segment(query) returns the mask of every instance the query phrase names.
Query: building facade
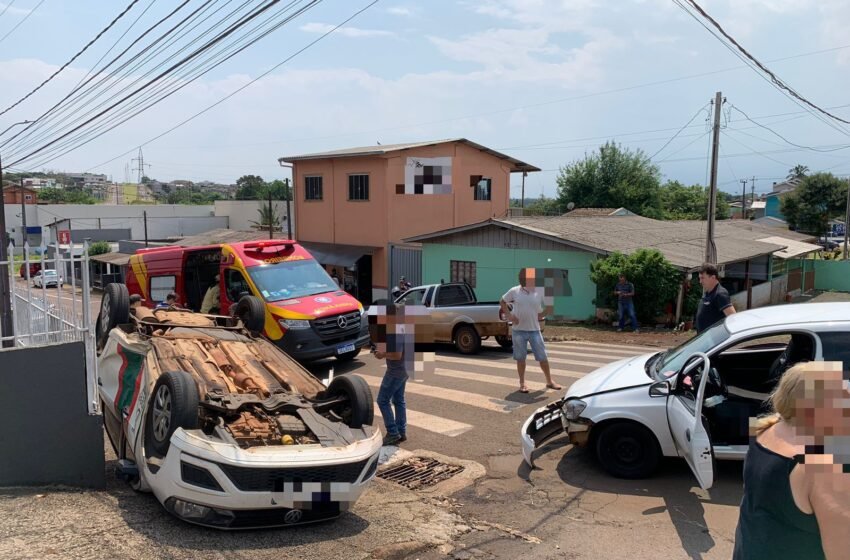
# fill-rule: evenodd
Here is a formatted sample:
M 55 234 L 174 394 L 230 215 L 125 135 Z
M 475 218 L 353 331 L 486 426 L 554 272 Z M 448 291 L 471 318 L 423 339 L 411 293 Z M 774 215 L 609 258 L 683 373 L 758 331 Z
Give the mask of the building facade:
M 37 193 L 33 188 L 24 187 L 11 185 L 3 188 L 3 194 L 4 204 L 20 205 L 23 203 L 28 205 L 37 204 L 38 200 Z

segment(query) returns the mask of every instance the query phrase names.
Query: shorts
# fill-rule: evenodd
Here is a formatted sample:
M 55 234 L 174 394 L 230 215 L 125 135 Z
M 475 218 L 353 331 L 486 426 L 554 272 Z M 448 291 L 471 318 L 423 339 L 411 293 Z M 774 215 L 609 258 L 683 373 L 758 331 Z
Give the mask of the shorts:
M 517 361 L 526 361 L 527 355 L 527 346 L 530 343 L 535 360 L 539 362 L 547 361 L 547 357 L 544 343 L 541 331 L 521 331 L 515 330 L 512 332 L 513 354 L 513 358 Z

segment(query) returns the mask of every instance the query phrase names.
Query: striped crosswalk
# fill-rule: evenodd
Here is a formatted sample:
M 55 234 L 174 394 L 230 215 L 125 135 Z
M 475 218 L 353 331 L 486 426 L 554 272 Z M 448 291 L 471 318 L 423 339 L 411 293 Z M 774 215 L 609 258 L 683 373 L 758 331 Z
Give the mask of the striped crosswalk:
M 465 356 L 441 350 L 435 357 L 436 367 L 432 374 L 408 382 L 406 387 L 407 421 L 412 434 L 416 429 L 454 439 L 472 432 L 478 427 L 489 427 L 502 418 L 509 417 L 514 425 L 520 421 L 537 406 L 561 396 L 563 392 L 547 389 L 538 365 L 529 355 L 526 379 L 530 394 L 520 394 L 515 364 L 510 353 L 486 345 L 479 355 Z M 573 341 L 546 344 L 553 379 L 563 385 L 568 385 L 598 368 L 613 362 L 659 351 L 657 348 Z M 376 397 L 384 374 L 384 367 L 365 367 L 355 372 L 364 377 Z M 380 419 L 380 411 L 376 408 L 376 414 Z

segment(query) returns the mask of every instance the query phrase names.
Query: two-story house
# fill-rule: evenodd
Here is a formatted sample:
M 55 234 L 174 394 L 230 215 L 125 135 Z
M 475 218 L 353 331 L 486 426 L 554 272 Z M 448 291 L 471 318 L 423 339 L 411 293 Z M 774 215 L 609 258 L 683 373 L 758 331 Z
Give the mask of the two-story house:
M 292 164 L 296 225 L 294 237 L 312 252 L 321 263 L 336 271 L 362 302 L 385 297 L 403 274 L 412 284 L 421 281 L 421 258 L 418 248 L 403 245 L 405 238 L 481 222 L 490 218 L 504 217 L 508 211 L 511 174 L 541 171 L 536 167 L 468 140 L 461 138 L 418 143 L 371 146 L 278 158 L 281 164 Z

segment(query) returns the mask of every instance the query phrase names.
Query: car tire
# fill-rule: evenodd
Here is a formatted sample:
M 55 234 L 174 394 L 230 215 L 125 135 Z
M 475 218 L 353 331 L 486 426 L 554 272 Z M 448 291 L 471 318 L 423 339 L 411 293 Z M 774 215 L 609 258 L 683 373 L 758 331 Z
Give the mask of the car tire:
M 102 347 L 107 339 L 110 331 L 118 325 L 129 323 L 129 293 L 125 284 L 111 283 L 106 286 L 102 299 L 100 310 L 97 320 L 97 328 L 96 332 L 98 345 Z
M 473 326 L 469 325 L 462 325 L 456 329 L 454 338 L 456 347 L 460 353 L 469 355 L 470 354 L 476 354 L 479 352 L 481 345 L 481 337 Z
M 171 436 L 178 427 L 188 430 L 197 428 L 199 424 L 198 412 L 199 404 L 199 394 L 197 385 L 193 377 L 189 373 L 182 371 L 170 371 L 162 374 L 156 381 L 149 401 L 145 425 L 145 440 L 147 453 L 165 457 L 169 448 Z
M 494 337 L 496 341 L 504 350 L 512 350 L 513 346 L 512 339 L 510 336 L 504 335 L 498 335 Z
M 365 425 L 372 425 L 374 420 L 374 401 L 370 387 L 363 378 L 357 375 L 346 374 L 333 378 L 326 392 L 327 396 L 331 398 L 343 396 L 347 398 L 347 405 L 339 410 L 335 411 L 349 427 L 356 429 L 361 428 Z
M 264 329 L 266 317 L 266 310 L 265 305 L 262 300 L 254 296 L 243 296 L 238 302 L 234 308 L 233 315 L 240 320 L 245 328 L 253 333 L 261 333 Z
M 595 447 L 596 455 L 602 467 L 614 477 L 626 479 L 639 479 L 646 478 L 652 475 L 658 467 L 661 457 L 661 453 L 657 440 L 650 430 L 635 422 L 617 422 L 602 427 L 602 431 L 596 436 Z
M 338 355 L 337 358 L 340 362 L 349 362 L 353 360 L 360 354 L 361 350 L 359 348 L 351 352 L 348 352 Z

